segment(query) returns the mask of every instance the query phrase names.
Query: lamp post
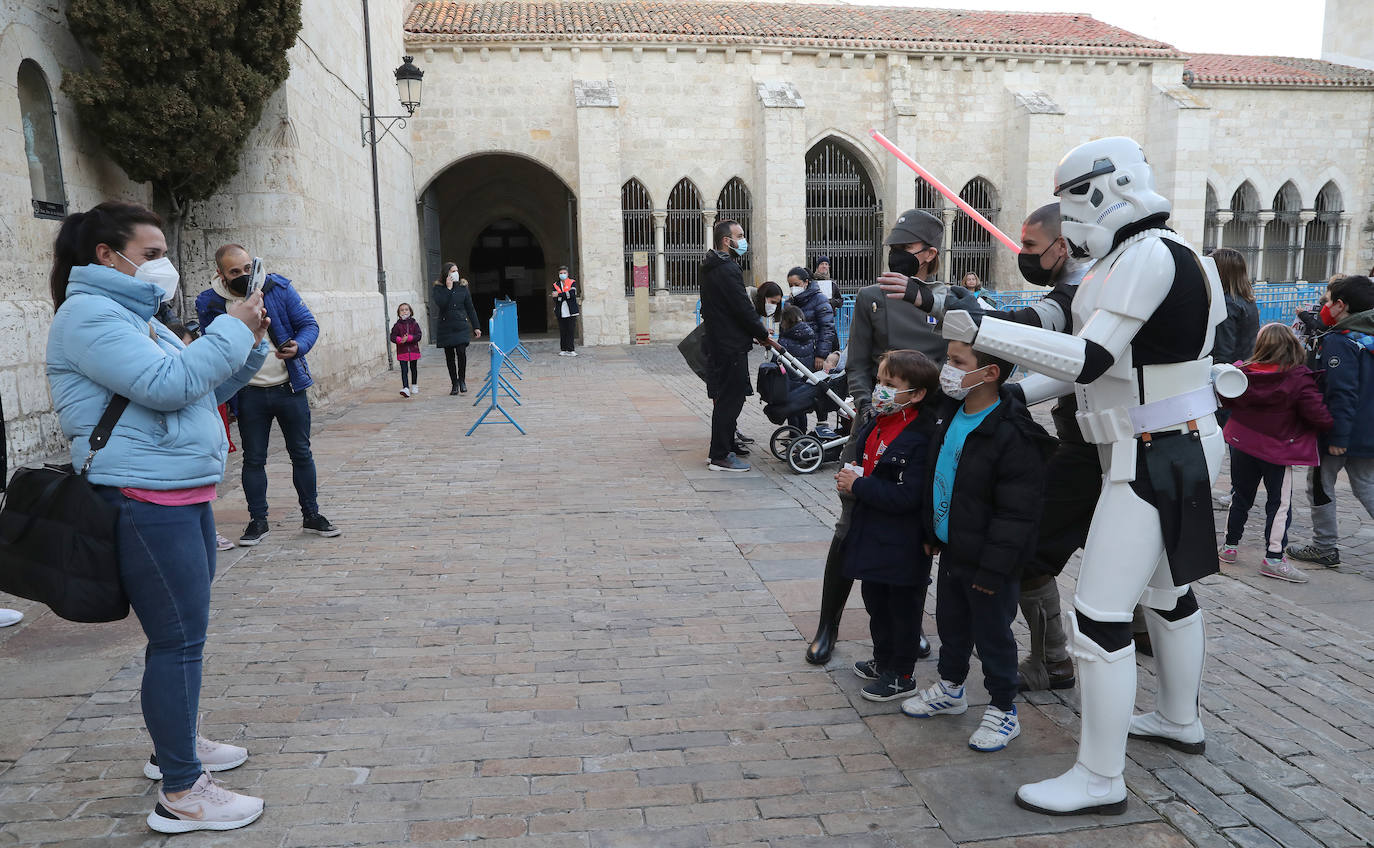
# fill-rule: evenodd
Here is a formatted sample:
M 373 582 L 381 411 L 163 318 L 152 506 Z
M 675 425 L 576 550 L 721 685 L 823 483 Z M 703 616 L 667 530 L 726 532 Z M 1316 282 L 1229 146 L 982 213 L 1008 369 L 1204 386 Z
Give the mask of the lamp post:
M 377 144 L 395 128 L 402 128 L 420 106 L 422 83 L 424 72 L 413 64 L 413 56 L 404 56 L 402 65 L 394 71 L 400 101 L 407 115 L 376 115 L 369 13 L 367 0 L 363 0 L 363 26 L 365 39 L 366 71 L 368 95 L 366 114 L 361 117 L 362 144 L 370 147 L 372 183 L 373 192 L 378 291 L 381 295 L 384 316 L 383 331 L 384 340 L 391 320 L 387 294 L 386 274 L 383 261 L 383 248 Z M 384 341 L 389 370 L 394 370 L 395 366 L 389 341 Z M 384 126 L 378 134 L 378 124 Z

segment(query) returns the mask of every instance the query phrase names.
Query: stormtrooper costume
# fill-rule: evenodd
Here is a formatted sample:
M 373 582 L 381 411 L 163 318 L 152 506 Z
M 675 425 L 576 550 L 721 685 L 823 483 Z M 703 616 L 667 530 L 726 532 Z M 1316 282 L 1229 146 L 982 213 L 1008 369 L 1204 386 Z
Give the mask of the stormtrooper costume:
M 1054 815 L 1123 813 L 1127 802 L 1123 776 L 1127 734 L 1200 753 L 1205 743 L 1197 702 L 1204 657 L 1203 621 L 1189 583 L 1218 569 L 1209 490 L 1219 471 L 1225 443 L 1214 417 L 1218 392 L 1231 397 L 1244 392 L 1245 376 L 1230 366 L 1213 367 L 1210 357 L 1215 327 L 1225 318 L 1225 304 L 1216 267 L 1164 226 L 1172 205 L 1156 192 L 1153 174 L 1138 143 L 1119 137 L 1091 141 L 1070 151 L 1057 167 L 1055 194 L 1060 198 L 1063 234 L 1073 250 L 1097 260 L 1072 298 L 1073 334 L 987 317 L 979 323 L 968 312 L 947 311 L 943 334 L 1036 371 L 1021 384 L 1029 404 L 1074 390 L 1079 408 L 1076 419 L 1087 441 L 1097 446 L 1106 479 L 1092 520 L 1074 600 L 1071 647 L 1079 662 L 1082 717 L 1078 762 L 1062 776 L 1020 787 L 1015 800 L 1023 808 Z M 1157 711 L 1132 718 L 1137 670 L 1130 626 L 1136 602 L 1143 604 L 1159 670 Z

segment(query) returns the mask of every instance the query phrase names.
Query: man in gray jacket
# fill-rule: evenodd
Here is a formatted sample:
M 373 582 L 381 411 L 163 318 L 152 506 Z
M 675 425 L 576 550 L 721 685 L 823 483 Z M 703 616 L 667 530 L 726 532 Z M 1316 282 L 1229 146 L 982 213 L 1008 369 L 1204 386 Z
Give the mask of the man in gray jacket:
M 879 361 L 889 350 L 904 349 L 920 350 L 938 364 L 944 363 L 946 344 L 938 321 L 908 304 L 890 299 L 877 284 L 859 290 L 849 333 L 846 369 L 848 388 L 860 417 L 870 415 L 871 397 Z M 889 247 L 888 266 L 891 272 L 925 280 L 937 273 L 944 226 L 938 217 L 912 208 L 898 217 L 884 244 Z M 823 666 L 828 660 L 835 644 L 838 627 L 853 581 L 843 576 L 843 542 L 849 526 L 853 500 L 842 495 L 842 510 L 826 560 L 818 632 L 806 651 L 807 662 Z M 842 462 L 853 462 L 856 446 L 852 439 L 845 449 Z M 931 648 L 923 635 L 917 656 L 928 656 Z M 936 290 L 943 296 L 945 286 L 937 285 Z

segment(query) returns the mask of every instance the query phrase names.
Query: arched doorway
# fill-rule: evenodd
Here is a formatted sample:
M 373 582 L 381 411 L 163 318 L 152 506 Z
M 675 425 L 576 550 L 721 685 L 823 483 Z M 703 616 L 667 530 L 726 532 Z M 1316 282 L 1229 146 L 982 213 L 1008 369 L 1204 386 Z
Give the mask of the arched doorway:
M 470 280 L 475 307 L 485 330 L 497 297 L 508 296 L 517 302 L 521 335 L 526 337 L 557 331 L 550 293 L 558 265 L 566 264 L 577 279 L 576 200 L 570 189 L 556 174 L 533 160 L 511 154 L 482 154 L 459 161 L 440 174 L 425 191 L 421 201 L 427 273 L 431 281 L 437 277 L 443 262 L 456 261 L 464 277 Z
M 832 278 L 843 293 L 850 294 L 873 282 L 884 267 L 881 262 L 883 233 L 882 208 L 872 181 L 857 155 L 842 142 L 832 137 L 823 140 L 810 149 L 806 157 L 806 258 L 808 267 L 813 267 L 821 256 L 829 258 Z

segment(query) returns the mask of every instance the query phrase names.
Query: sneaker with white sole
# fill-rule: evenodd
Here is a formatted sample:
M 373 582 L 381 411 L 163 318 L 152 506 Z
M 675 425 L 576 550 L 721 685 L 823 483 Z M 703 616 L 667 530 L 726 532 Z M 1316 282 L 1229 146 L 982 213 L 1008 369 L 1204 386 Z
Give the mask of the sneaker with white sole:
M 216 541 L 217 550 L 222 552 L 232 550 L 235 548 L 235 543 L 231 540 L 217 533 Z
M 196 753 L 204 769 L 209 772 L 218 772 L 235 768 L 247 761 L 249 751 L 245 748 L 213 741 L 197 735 L 196 740 Z M 144 775 L 151 780 L 162 780 L 162 774 L 157 762 L 156 754 L 152 754 L 143 769 Z
M 990 705 L 986 710 L 979 727 L 971 736 L 968 743 L 970 748 L 982 752 L 993 752 L 1005 749 L 1010 742 L 1019 736 L 1020 731 L 1018 714 L 1015 705 L 1008 713 Z
M 861 694 L 864 699 L 872 701 L 890 701 L 907 695 L 914 691 L 916 687 L 911 675 L 901 675 L 891 672 L 882 672 L 877 680 L 871 682 L 862 688 Z
M 404 387 L 400 390 L 399 394 L 407 398 L 411 397 L 411 391 L 408 387 Z
M 19 623 L 23 618 L 23 613 L 19 611 L 11 609 L 4 608 L 0 610 L 0 627 L 7 627 Z
M 418 384 L 417 384 L 410 387 L 412 395 L 419 395 L 419 388 Z
M 953 684 L 942 680 L 904 701 L 901 706 L 901 711 L 910 717 L 925 718 L 940 715 L 959 715 L 967 711 L 968 707 L 964 686 Z
M 855 675 L 862 679 L 871 681 L 880 679 L 876 659 L 870 659 L 854 663 L 853 668 Z
M 711 459 L 708 464 L 708 469 L 713 471 L 734 472 L 747 472 L 751 470 L 750 464 L 740 459 L 732 452 L 722 459 Z
M 1265 556 L 1259 569 L 1259 574 L 1293 583 L 1306 583 L 1309 579 L 1301 570 L 1289 563 L 1285 557 L 1275 559 Z
M 1238 551 L 1236 546 L 1227 544 L 1221 547 L 1218 552 L 1218 561 L 1225 564 L 1233 564 L 1237 562 L 1238 558 Z
M 155 831 L 170 834 L 183 833 L 201 830 L 224 831 L 243 827 L 257 820 L 263 812 L 264 802 L 259 798 L 243 795 L 228 790 L 204 772 L 186 795 L 175 801 L 170 800 L 164 792 L 160 790 L 155 808 L 147 817 L 148 826 Z

